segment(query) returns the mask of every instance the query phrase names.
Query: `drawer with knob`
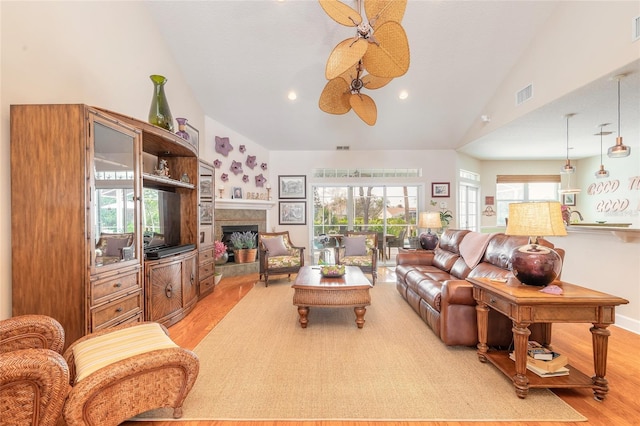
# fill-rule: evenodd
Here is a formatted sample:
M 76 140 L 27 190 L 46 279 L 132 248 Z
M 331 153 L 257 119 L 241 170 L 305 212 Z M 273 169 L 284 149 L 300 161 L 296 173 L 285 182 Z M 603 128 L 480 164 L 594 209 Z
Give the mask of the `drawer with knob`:
M 92 283 L 90 301 L 91 306 L 96 306 L 137 290 L 141 289 L 140 275 L 137 271 L 129 274 L 119 275 L 101 280 Z
M 108 327 L 116 324 L 122 322 L 128 317 L 143 313 L 142 291 L 136 293 L 119 299 L 107 304 L 91 310 L 90 314 L 91 318 L 92 329 L 95 330 Z

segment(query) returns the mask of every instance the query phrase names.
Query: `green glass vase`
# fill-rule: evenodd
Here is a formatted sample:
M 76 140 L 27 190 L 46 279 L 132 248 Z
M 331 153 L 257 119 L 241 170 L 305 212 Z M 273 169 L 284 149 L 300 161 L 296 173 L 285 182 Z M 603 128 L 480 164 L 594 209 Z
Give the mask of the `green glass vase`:
M 149 123 L 163 128 L 169 131 L 173 132 L 174 128 L 173 119 L 164 89 L 165 84 L 167 80 L 164 76 L 158 75 L 151 75 L 150 78 L 154 85 L 154 90 L 148 118 Z

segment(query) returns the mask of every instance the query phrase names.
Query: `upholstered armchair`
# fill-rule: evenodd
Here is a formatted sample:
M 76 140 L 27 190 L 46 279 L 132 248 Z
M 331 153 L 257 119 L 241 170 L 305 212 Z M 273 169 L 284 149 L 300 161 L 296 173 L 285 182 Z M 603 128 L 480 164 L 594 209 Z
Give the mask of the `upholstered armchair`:
M 372 278 L 372 284 L 375 285 L 377 278 L 378 240 L 378 235 L 374 232 L 363 232 L 347 231 L 341 242 L 341 245 L 336 252 L 336 263 L 348 266 L 357 266 L 365 273 L 371 274 Z
M 264 275 L 265 286 L 268 286 L 270 275 L 282 275 L 287 274 L 289 279 L 292 273 L 297 273 L 304 264 L 304 253 L 305 247 L 294 246 L 290 239 L 288 231 L 269 233 L 259 232 L 258 236 L 259 246 L 260 280 Z
M 8 425 L 55 425 L 60 417 L 65 400 L 69 391 L 69 370 L 64 359 L 60 354 L 64 346 L 64 332 L 62 327 L 55 319 L 41 315 L 23 315 L 0 321 L 0 423 Z

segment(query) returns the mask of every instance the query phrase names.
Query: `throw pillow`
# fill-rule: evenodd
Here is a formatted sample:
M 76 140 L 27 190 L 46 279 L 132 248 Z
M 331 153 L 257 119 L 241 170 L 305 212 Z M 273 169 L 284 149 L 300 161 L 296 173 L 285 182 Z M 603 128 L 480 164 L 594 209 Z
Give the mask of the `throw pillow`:
M 123 238 L 107 238 L 106 243 L 105 256 L 121 256 L 121 252 L 123 248 L 129 246 L 129 238 L 125 237 Z
M 264 238 L 262 241 L 265 247 L 269 253 L 269 256 L 282 256 L 289 255 L 287 248 L 284 243 L 282 234 L 278 237 Z
M 366 236 L 354 236 L 352 237 L 346 237 L 343 239 L 345 250 L 345 256 L 363 256 L 367 255 L 366 240 Z

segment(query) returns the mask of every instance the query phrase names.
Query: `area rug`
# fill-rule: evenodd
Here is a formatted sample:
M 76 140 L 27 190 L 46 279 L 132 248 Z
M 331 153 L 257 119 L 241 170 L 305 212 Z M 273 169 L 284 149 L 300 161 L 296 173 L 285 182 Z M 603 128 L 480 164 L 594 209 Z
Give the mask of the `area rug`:
M 195 349 L 201 363 L 197 382 L 185 402 L 183 420 L 288 420 L 475 421 L 583 421 L 587 419 L 547 389 L 532 389 L 526 399 L 518 399 L 510 380 L 491 365 L 480 363 L 473 348 L 446 347 L 398 294 L 393 283 L 379 283 L 371 290 L 372 304 L 367 309 L 364 328 L 356 328 L 353 308 L 310 308 L 308 329 L 301 329 L 296 306 L 292 305 L 293 291 L 288 283 L 275 281 L 269 287 L 259 284 L 247 294 Z M 155 410 L 139 416 L 139 420 L 170 420 L 170 410 Z

